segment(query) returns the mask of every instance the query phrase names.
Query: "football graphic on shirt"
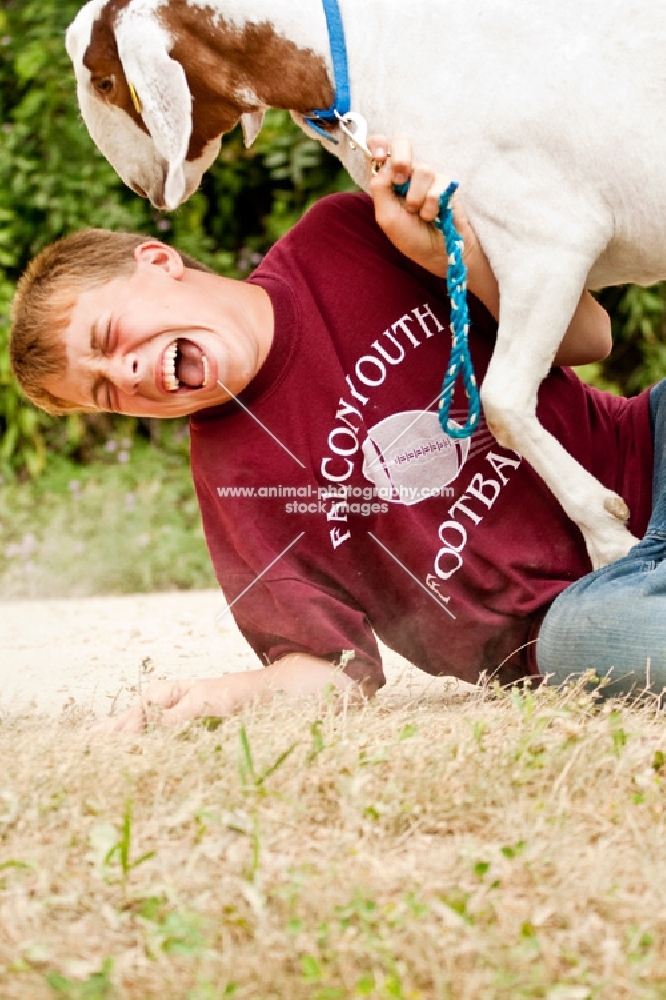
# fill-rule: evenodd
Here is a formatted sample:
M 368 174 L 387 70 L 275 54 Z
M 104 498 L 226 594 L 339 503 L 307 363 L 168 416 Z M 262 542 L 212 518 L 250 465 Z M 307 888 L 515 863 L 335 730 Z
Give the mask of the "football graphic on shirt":
M 412 410 L 391 415 L 370 428 L 362 449 L 364 457 L 362 469 L 364 476 L 373 483 L 382 499 L 411 506 L 438 494 L 458 476 L 466 460 L 470 446 L 470 439 L 452 439 L 441 429 L 437 413 Z

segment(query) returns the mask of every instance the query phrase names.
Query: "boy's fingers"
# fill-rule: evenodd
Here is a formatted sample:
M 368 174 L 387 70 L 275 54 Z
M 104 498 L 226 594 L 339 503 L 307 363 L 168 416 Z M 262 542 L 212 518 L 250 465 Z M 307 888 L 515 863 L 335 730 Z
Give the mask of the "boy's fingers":
M 381 163 L 385 162 L 388 156 L 388 150 L 389 146 L 387 137 L 382 134 L 374 134 L 369 137 L 367 141 L 368 147 L 375 161 Z
M 156 708 L 169 709 L 176 705 L 193 686 L 193 682 L 173 680 L 164 680 L 152 683 L 144 693 L 144 701 L 147 706 L 153 706 Z
M 116 717 L 110 717 L 93 726 L 89 734 L 95 738 L 117 733 L 141 733 L 148 726 L 158 724 L 173 726 L 204 713 L 196 710 L 196 697 L 192 695 L 196 686 L 196 682 L 164 680 L 152 683 L 145 693 L 142 702 L 133 706 Z
M 440 204 L 440 198 L 448 186 L 448 182 L 446 178 L 439 174 L 431 173 L 432 179 L 422 203 L 420 211 L 421 218 L 427 222 L 431 222 L 435 220 L 439 214 Z
M 408 211 L 413 214 L 418 214 L 421 210 L 435 177 L 434 172 L 428 166 L 419 165 L 414 168 L 410 181 L 410 185 L 405 197 L 405 206 Z
M 194 686 L 174 705 L 162 712 L 160 720 L 161 724 L 167 726 L 176 726 L 184 722 L 208 715 L 209 716 L 217 714 L 212 700 L 206 698 L 205 691 L 198 686 Z
M 136 705 L 117 716 L 107 718 L 93 726 L 90 731 L 90 736 L 94 738 L 103 738 L 110 735 L 123 732 L 134 733 L 141 733 L 145 727 L 145 714 L 141 705 Z
M 380 170 L 371 177 L 370 188 L 374 204 L 375 217 L 380 227 L 390 236 L 394 226 L 397 225 L 403 210 L 402 206 L 395 194 L 392 183 L 390 166 L 387 162 Z
M 164 726 L 176 726 L 189 721 L 208 716 L 224 716 L 228 714 L 230 709 L 228 693 L 224 687 L 222 678 L 208 679 L 194 682 L 178 701 L 172 706 L 162 711 L 159 722 Z
M 391 179 L 394 184 L 402 184 L 409 180 L 412 172 L 412 149 L 411 142 L 407 136 L 398 134 L 394 136 L 391 145 Z

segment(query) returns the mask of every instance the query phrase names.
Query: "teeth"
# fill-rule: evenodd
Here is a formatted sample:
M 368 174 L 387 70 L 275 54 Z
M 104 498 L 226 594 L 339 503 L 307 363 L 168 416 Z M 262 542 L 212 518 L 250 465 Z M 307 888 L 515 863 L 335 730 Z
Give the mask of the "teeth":
M 202 388 L 206 387 L 208 383 L 210 373 L 208 360 L 204 354 L 202 358 L 203 362 L 203 371 L 204 375 Z
M 179 387 L 180 383 L 175 374 L 175 364 L 177 352 L 177 341 L 174 341 L 166 350 L 163 357 L 163 374 L 165 385 L 168 391 L 176 391 Z

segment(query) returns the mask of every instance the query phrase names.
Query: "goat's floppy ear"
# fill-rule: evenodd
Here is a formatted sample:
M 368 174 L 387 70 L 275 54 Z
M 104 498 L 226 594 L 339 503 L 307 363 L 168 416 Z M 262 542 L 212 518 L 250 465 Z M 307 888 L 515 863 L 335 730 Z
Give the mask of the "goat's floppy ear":
M 245 147 L 251 147 L 260 131 L 262 127 L 266 110 L 262 109 L 254 112 L 247 112 L 241 115 L 241 123 L 243 134 Z
M 167 207 L 172 209 L 180 205 L 185 191 L 184 164 L 188 149 L 192 130 L 192 99 L 185 73 L 181 65 L 169 55 L 170 39 L 168 34 L 156 21 L 153 13 L 132 15 L 128 12 L 120 20 L 115 32 L 118 51 L 127 82 L 131 85 L 140 104 L 142 116 L 157 150 L 169 165 L 164 192 Z
M 80 56 L 82 45 L 82 36 L 83 30 L 81 16 L 81 12 L 67 28 L 65 38 L 65 45 L 67 53 L 71 61 L 76 65 L 80 60 Z
M 78 78 L 81 65 L 84 54 L 91 41 L 93 29 L 100 12 L 98 3 L 88 2 L 82 7 L 67 29 L 65 37 L 65 45 L 67 53 L 74 66 Z

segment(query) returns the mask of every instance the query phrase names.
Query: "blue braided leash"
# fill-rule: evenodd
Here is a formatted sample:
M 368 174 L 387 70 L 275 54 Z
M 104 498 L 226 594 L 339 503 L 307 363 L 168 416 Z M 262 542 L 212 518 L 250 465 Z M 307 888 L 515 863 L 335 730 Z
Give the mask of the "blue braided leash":
M 470 437 L 480 423 L 481 407 L 479 393 L 469 349 L 468 336 L 470 326 L 467 302 L 467 270 L 463 260 L 463 241 L 454 225 L 451 200 L 458 187 L 457 182 L 452 182 L 440 197 L 439 212 L 433 225 L 443 233 L 448 258 L 447 289 L 450 300 L 452 341 L 450 361 L 444 380 L 440 397 L 438 417 L 442 430 L 451 437 L 460 439 Z M 456 380 L 461 374 L 469 404 L 467 422 L 461 427 L 452 422 L 449 412 Z M 396 193 L 403 198 L 407 194 L 409 182 L 395 186 Z

